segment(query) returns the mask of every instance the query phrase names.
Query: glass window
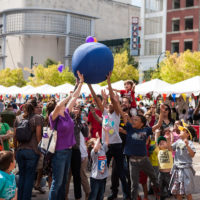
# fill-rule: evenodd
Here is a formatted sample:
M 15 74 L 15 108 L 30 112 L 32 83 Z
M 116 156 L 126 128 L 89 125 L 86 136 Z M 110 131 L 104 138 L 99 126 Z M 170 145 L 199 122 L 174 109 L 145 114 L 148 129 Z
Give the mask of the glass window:
M 173 0 L 173 8 L 175 9 L 179 9 L 180 7 L 180 0 Z
M 179 42 L 173 42 L 171 45 L 171 52 L 174 53 L 176 52 L 179 53 Z
M 193 28 L 193 18 L 187 18 L 189 19 L 185 19 L 185 30 L 192 30 Z
M 145 0 L 145 3 L 146 13 L 158 12 L 163 10 L 163 0 Z
M 179 31 L 180 27 L 180 19 L 175 19 L 177 20 L 172 20 L 172 31 Z
M 185 41 L 184 44 L 184 50 L 186 51 L 187 50 L 191 50 L 192 52 L 193 46 L 193 42 L 191 41 Z
M 186 7 L 190 7 L 194 6 L 194 0 L 186 0 Z
M 2 48 L 3 42 L 2 38 L 0 38 L 0 55 L 2 55 Z
M 153 39 L 145 40 L 145 54 L 146 56 L 153 55 L 159 55 L 161 53 L 162 49 L 162 39 L 160 38 L 156 38 L 158 39 Z
M 145 34 L 151 34 L 162 33 L 162 17 L 154 17 L 152 18 L 146 18 L 145 21 Z

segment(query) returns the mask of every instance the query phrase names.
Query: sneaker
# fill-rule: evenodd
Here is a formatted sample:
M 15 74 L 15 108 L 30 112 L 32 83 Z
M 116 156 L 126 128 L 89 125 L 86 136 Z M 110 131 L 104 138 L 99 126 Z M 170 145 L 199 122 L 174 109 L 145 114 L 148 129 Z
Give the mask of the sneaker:
M 34 189 L 38 191 L 42 194 L 45 194 L 47 192 L 43 189 L 41 188 L 43 187 L 38 186 L 40 187 L 36 187 L 35 185 Z
M 111 194 L 112 195 L 108 196 L 107 200 L 113 200 L 117 199 L 117 195 Z

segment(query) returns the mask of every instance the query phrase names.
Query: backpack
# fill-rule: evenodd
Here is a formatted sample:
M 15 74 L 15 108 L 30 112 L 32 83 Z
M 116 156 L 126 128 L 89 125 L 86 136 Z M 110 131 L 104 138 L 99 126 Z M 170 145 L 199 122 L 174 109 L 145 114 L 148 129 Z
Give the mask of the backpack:
M 30 118 L 28 119 L 21 119 L 16 129 L 16 138 L 19 143 L 26 143 L 30 141 L 32 137 L 32 133 L 29 121 L 30 119 Z

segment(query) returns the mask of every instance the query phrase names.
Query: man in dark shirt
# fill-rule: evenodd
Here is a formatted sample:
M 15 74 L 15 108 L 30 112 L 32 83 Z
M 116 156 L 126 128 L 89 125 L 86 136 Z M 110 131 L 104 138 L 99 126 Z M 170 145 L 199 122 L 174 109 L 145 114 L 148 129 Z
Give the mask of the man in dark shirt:
M 193 114 L 193 120 L 200 120 L 200 111 L 199 113 L 200 109 L 200 98 L 199 101 L 198 105 L 195 110 Z
M 4 123 L 6 123 L 12 128 L 14 127 L 14 123 L 16 116 L 15 112 L 13 111 L 13 107 L 9 102 L 6 109 L 7 110 L 4 110 L 1 114 L 3 124 Z

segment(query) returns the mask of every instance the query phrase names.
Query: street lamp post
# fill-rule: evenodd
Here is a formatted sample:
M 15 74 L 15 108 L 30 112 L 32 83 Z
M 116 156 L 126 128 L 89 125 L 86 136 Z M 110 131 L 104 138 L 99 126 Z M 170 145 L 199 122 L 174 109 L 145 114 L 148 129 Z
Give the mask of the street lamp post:
M 165 57 L 166 52 L 161 52 L 161 53 L 158 58 L 157 61 L 157 70 L 160 66 L 159 64 L 160 62 L 160 57 L 164 54 Z

